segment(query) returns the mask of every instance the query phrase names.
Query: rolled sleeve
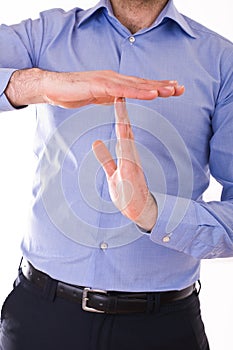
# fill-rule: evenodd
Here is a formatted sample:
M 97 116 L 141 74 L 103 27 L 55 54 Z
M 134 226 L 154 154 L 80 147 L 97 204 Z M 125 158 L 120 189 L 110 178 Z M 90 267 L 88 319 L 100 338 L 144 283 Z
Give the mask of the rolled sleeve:
M 5 90 L 7 86 L 11 76 L 16 69 L 12 69 L 0 68 L 0 110 L 1 112 L 14 110 L 15 108 L 11 105 L 6 96 L 4 93 Z

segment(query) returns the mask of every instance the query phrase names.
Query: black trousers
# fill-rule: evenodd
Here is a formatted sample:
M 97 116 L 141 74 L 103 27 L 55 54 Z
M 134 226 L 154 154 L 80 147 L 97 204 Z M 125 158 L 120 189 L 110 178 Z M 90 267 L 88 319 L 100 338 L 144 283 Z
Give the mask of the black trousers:
M 79 304 L 55 296 L 53 285 L 43 293 L 21 275 L 20 280 L 5 301 L 1 313 L 0 344 L 0 350 L 128 350 L 208 350 L 209 348 L 200 314 L 199 300 L 196 292 L 185 299 L 161 306 L 158 311 L 147 313 L 139 313 L 123 315 L 112 315 L 84 312 Z

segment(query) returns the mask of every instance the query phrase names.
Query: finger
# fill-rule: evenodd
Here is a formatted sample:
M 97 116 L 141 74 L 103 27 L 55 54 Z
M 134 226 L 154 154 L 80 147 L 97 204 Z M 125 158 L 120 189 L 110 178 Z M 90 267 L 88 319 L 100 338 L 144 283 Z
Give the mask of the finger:
M 159 81 L 129 76 L 124 75 L 114 72 L 104 71 L 101 75 L 97 73 L 96 77 L 91 85 L 91 91 L 93 98 L 98 99 L 105 96 L 117 96 L 129 98 L 150 100 L 155 98 L 159 96 L 163 97 L 167 97 L 175 95 L 175 90 L 178 85 L 177 81 L 173 80 L 167 80 Z
M 116 98 L 114 103 L 115 113 L 115 121 L 116 135 L 118 139 L 128 139 L 133 140 L 134 138 L 133 132 L 131 127 L 129 118 L 128 113 L 126 107 L 125 99 L 123 98 L 117 97 L 119 98 Z
M 157 89 L 153 86 L 148 85 L 144 84 L 134 85 L 126 85 L 124 82 L 120 81 L 122 82 L 113 83 L 108 85 L 107 88 L 105 85 L 101 90 L 99 87 L 98 91 L 92 91 L 92 95 L 97 101 L 98 99 L 106 96 L 110 96 L 114 98 L 119 96 L 121 97 L 144 100 L 152 100 L 158 97 L 158 93 Z
M 116 153 L 118 158 L 118 160 L 123 160 L 121 159 L 133 161 L 134 159 L 134 154 L 133 147 L 132 143 L 134 138 L 128 114 L 126 107 L 125 99 L 123 98 L 116 98 L 114 103 L 115 113 L 115 128 L 117 139 L 116 149 Z
M 119 74 L 115 76 L 114 82 L 118 83 L 123 82 L 125 91 L 122 95 L 116 94 L 114 95 L 117 96 L 128 97 L 127 94 L 131 93 L 135 93 L 133 89 L 137 89 L 137 94 L 145 94 L 148 96 L 145 99 L 155 98 L 159 96 L 159 97 L 180 96 L 184 91 L 184 87 L 179 85 L 176 80 L 152 80 L 141 78 L 130 76 L 126 76 Z M 140 98 L 139 96 L 135 98 Z
M 130 161 L 131 165 L 141 166 L 139 155 L 134 141 L 134 136 L 130 121 L 126 107 L 125 98 L 116 98 L 114 103 L 115 111 L 115 116 L 116 124 L 115 124 L 117 140 L 116 148 L 116 152 L 118 160 L 118 167 L 122 167 L 126 162 L 128 167 Z
M 184 86 L 176 85 L 174 86 L 166 86 L 158 87 L 158 96 L 161 97 L 179 96 L 183 94 L 184 92 Z
M 162 97 L 179 96 L 183 94 L 185 89 L 183 85 L 179 85 L 177 81 L 175 80 L 160 80 L 158 81 L 154 80 L 150 80 L 138 78 L 142 81 L 137 80 L 139 81 L 138 82 L 137 88 L 141 89 L 141 88 L 155 92 L 156 91 L 157 91 L 158 97 Z M 127 80 L 126 87 L 128 82 Z
M 97 159 L 103 168 L 105 172 L 108 177 L 111 177 L 117 168 L 116 164 L 111 155 L 109 151 L 102 141 L 98 140 L 96 140 L 92 145 L 92 149 Z
M 152 90 L 156 89 L 156 90 L 160 88 L 161 87 L 166 87 L 170 86 L 173 87 L 177 87 L 178 85 L 178 81 L 176 80 L 155 80 L 137 77 L 124 75 L 114 72 L 115 76 L 114 74 L 113 81 L 116 83 L 122 83 L 126 86 L 136 87 L 138 89 Z
M 174 96 L 179 96 L 181 95 L 185 92 L 185 88 L 182 84 L 181 86 L 179 85 L 175 87 L 175 92 Z
M 152 100 L 157 98 L 158 97 L 164 97 L 179 96 L 184 92 L 184 88 L 179 86 L 163 86 L 155 84 L 152 87 L 150 84 L 146 85 L 147 84 L 141 84 L 137 86 L 129 86 L 118 84 L 115 85 L 110 87 L 102 93 L 111 96 L 118 96 L 128 98 L 146 100 Z M 94 94 L 96 98 L 100 97 Z

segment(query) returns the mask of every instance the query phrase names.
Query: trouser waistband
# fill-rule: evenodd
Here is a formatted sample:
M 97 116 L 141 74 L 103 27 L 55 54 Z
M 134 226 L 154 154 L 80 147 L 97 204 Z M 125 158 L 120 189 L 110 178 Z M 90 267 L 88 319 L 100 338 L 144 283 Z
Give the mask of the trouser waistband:
M 70 300 L 72 302 L 76 302 L 82 305 L 83 310 L 93 312 L 114 314 L 135 313 L 149 312 L 147 310 L 152 308 L 155 310 L 158 306 L 171 303 L 188 297 L 195 291 L 195 284 L 181 290 L 168 291 L 162 292 L 128 292 L 108 291 L 73 285 L 55 280 L 48 275 L 34 268 L 32 264 L 26 260 L 24 258 L 21 267 L 24 277 L 33 285 L 42 290 L 46 289 L 47 284 L 53 284 L 55 289 L 55 295 L 64 299 Z

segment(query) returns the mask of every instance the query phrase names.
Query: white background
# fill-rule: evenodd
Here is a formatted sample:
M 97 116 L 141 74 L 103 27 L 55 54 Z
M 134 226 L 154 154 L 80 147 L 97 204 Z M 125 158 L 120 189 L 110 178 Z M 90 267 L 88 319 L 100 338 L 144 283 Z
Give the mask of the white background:
M 26 228 L 27 216 L 33 171 L 32 148 L 35 120 L 33 114 L 34 108 L 30 107 L 26 110 L 1 114 L 0 119 L 0 304 L 2 303 L 12 284 L 17 272 L 17 267 L 21 256 L 19 248 L 21 238 Z M 201 296 L 202 314 L 210 343 L 211 350 L 233 350 L 232 328 L 233 320 L 233 285 L 232 281 L 233 273 L 233 259 L 221 259 L 202 262 L 202 289 Z M 231 0 L 214 1 L 210 0 L 198 0 L 194 1 L 180 0 L 175 0 L 176 5 L 180 11 L 214 30 L 233 41 L 232 10 Z M 87 8 L 95 4 L 96 0 L 43 0 L 30 2 L 26 0 L 7 0 L 0 7 L 0 22 L 9 24 L 18 22 L 27 17 L 37 18 L 39 11 L 50 8 L 57 7 L 69 9 L 77 6 Z M 220 186 L 213 182 L 206 194 L 206 200 L 219 199 L 220 191 Z M 0 55 L 5 54 L 0 51 Z

